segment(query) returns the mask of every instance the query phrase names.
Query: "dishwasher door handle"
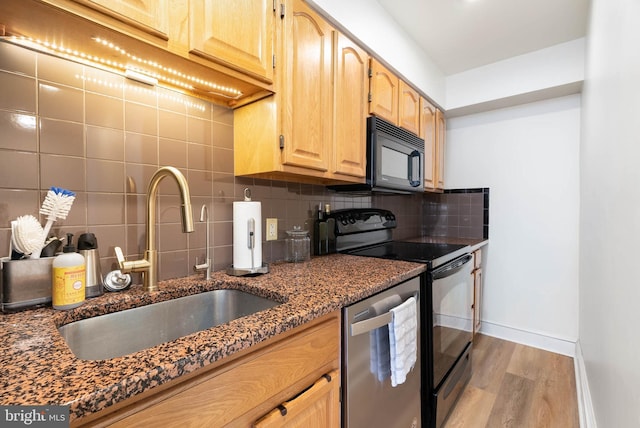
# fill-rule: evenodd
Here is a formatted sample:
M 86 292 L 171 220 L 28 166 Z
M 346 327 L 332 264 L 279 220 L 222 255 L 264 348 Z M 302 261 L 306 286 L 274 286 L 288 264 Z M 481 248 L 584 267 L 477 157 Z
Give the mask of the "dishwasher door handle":
M 392 312 L 387 312 L 378 316 L 351 324 L 350 328 L 351 332 L 351 336 L 356 336 L 371 331 L 389 324 L 392 320 Z

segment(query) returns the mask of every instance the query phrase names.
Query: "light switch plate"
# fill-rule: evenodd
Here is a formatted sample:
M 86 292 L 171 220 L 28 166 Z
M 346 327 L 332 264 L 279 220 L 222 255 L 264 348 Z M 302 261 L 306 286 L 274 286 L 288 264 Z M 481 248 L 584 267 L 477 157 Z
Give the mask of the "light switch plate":
M 277 229 L 278 231 L 277 222 L 277 218 L 267 218 L 266 221 L 266 241 L 277 240 Z

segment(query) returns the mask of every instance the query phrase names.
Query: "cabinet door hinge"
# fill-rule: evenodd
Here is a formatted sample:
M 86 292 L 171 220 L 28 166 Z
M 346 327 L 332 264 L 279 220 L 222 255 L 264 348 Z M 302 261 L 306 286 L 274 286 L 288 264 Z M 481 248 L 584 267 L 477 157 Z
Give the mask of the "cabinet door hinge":
M 372 102 L 372 94 L 370 91 L 368 94 L 368 101 L 369 103 Z
M 272 57 L 272 66 L 275 70 L 276 66 L 276 57 L 275 53 Z
M 373 75 L 373 71 L 371 67 L 369 67 L 368 70 L 368 76 L 370 79 Z
M 273 0 L 273 12 L 275 13 L 277 9 L 277 0 Z
M 280 135 L 279 138 L 279 147 L 280 149 L 284 149 L 284 135 Z
M 283 3 L 281 3 L 280 8 L 280 18 L 283 19 L 284 19 L 285 15 L 285 4 Z

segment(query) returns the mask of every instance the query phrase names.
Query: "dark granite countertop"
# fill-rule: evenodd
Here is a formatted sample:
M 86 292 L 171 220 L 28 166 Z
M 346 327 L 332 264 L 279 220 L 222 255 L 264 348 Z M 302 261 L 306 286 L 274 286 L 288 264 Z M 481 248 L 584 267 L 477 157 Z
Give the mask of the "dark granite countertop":
M 267 339 L 350 304 L 419 274 L 426 269 L 421 264 L 342 255 L 315 257 L 308 262 L 295 264 L 279 263 L 271 265 L 269 274 L 253 277 L 233 277 L 221 272 L 214 272 L 210 281 L 204 281 L 200 275 L 161 282 L 159 292 L 145 293 L 140 286 L 134 286 L 125 292 L 105 294 L 69 311 L 56 311 L 50 308 L 35 309 L 13 314 L 0 315 L 0 375 L 2 387 L 0 405 L 28 405 L 69 404 L 72 420 L 105 409 L 118 402 L 180 377 Z M 93 361 L 78 360 L 71 352 L 57 330 L 60 325 L 85 318 L 216 289 L 238 289 L 267 297 L 283 303 L 273 308 L 132 354 L 107 360 Z

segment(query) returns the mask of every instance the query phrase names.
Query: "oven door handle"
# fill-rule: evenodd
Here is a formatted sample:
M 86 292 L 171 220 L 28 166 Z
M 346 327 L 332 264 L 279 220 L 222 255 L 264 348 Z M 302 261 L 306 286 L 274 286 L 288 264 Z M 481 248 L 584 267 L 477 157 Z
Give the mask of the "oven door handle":
M 380 315 L 361 321 L 350 324 L 350 332 L 351 336 L 356 336 L 361 334 L 366 333 L 389 324 L 392 320 L 392 313 L 389 311 Z M 412 296 L 417 299 L 417 293 Z
M 389 324 L 392 320 L 392 316 L 391 312 L 388 312 L 372 318 L 351 324 L 351 336 L 356 336 L 371 331 Z
M 432 276 L 434 280 L 444 278 L 453 275 L 462 269 L 468 263 L 474 258 L 470 253 L 466 255 L 452 261 L 445 265 L 441 267 L 436 269 L 432 272 Z

